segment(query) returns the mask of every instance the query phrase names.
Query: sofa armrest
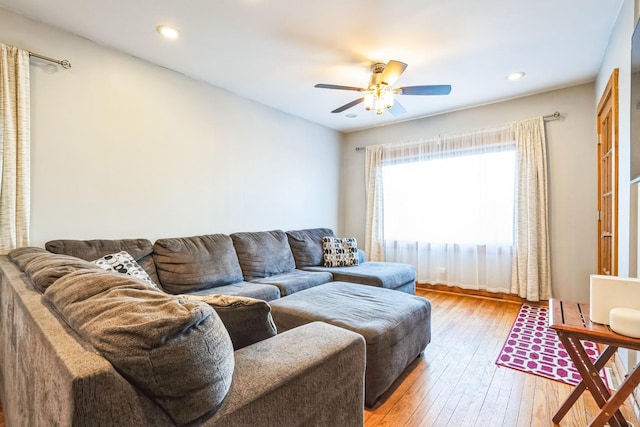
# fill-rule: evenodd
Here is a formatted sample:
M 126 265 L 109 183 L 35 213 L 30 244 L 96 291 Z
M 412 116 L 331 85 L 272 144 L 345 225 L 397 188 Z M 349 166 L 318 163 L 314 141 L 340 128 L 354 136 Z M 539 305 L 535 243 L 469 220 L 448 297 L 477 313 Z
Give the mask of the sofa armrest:
M 313 322 L 288 331 L 235 352 L 236 365 L 230 390 L 225 400 L 214 416 L 203 421 L 205 425 L 263 426 L 296 426 L 304 424 L 304 420 L 314 420 L 314 425 L 363 426 L 363 394 L 365 359 L 365 343 L 362 336 L 353 332 L 321 322 Z

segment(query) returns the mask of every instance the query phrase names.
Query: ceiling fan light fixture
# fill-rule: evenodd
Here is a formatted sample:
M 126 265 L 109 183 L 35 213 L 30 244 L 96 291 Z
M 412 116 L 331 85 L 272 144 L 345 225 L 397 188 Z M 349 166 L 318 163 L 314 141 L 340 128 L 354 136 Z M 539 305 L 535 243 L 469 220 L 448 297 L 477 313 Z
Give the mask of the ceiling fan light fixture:
M 383 98 L 385 109 L 389 109 L 393 106 L 394 102 L 394 95 L 393 91 L 387 90 L 383 93 Z
M 375 99 L 375 107 L 376 113 L 377 115 L 381 115 L 383 112 L 385 108 L 384 107 L 384 103 L 382 98 L 378 96 Z
M 156 27 L 156 31 L 161 35 L 166 38 L 171 39 L 177 39 L 179 36 L 179 32 L 173 27 L 166 25 L 159 25 Z
M 394 103 L 394 95 L 393 90 L 388 90 L 386 86 L 381 87 L 378 85 L 370 88 L 364 96 L 364 107 L 366 111 L 375 110 L 376 114 L 381 115 L 385 109 L 391 109 Z
M 364 104 L 365 110 L 370 111 L 374 106 L 374 94 L 369 92 L 364 97 Z
M 372 74 L 367 87 L 359 87 L 320 83 L 313 86 L 317 88 L 343 90 L 359 92 L 362 96 L 333 110 L 331 113 L 340 113 L 356 106 L 362 103 L 366 111 L 374 110 L 377 115 L 381 115 L 387 109 L 394 117 L 407 112 L 401 103 L 395 101 L 395 94 L 406 95 L 448 95 L 451 91 L 451 85 L 427 85 L 400 87 L 395 89 L 391 87 L 406 69 L 407 64 L 394 60 L 390 60 L 387 64 L 377 63 L 371 67 Z

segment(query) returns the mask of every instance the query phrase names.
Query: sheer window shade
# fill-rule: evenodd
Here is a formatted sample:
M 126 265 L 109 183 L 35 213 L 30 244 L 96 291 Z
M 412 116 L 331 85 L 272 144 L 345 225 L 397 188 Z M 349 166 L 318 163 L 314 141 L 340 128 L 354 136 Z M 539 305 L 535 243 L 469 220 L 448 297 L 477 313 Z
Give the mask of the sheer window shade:
M 527 147 L 536 146 L 535 153 L 544 150 L 544 134 L 530 130 L 544 125 L 540 118 L 457 134 L 437 136 L 404 143 L 367 147 L 367 225 L 376 223 L 376 227 L 367 227 L 366 248 L 383 248 L 382 254 L 371 254 L 370 259 L 412 263 L 416 265 L 419 281 L 518 294 L 526 293 L 526 298 L 535 301 L 550 294 L 548 250 L 538 250 L 548 246 L 548 230 L 536 231 L 536 244 L 522 244 L 530 224 L 546 224 L 546 198 L 539 197 L 542 190 L 532 190 L 522 182 L 530 183 L 532 171 L 546 170 L 546 165 L 526 167 L 522 163 L 534 158 L 524 154 Z M 535 206 L 534 211 L 545 218 L 528 222 L 522 219 L 524 205 Z M 546 177 L 531 184 L 535 188 L 546 188 Z M 547 161 L 543 156 L 536 156 L 535 161 Z M 541 268 L 535 271 L 532 267 L 534 261 Z M 418 171 L 410 178 L 410 169 Z M 525 130 L 515 132 L 523 125 Z

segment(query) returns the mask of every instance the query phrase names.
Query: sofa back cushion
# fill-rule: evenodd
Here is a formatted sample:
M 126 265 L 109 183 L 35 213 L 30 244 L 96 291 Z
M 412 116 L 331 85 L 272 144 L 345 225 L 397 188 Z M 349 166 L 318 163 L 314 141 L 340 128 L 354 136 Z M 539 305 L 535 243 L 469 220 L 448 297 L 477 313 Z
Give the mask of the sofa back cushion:
M 68 274 L 57 281 L 46 290 L 45 297 L 77 333 L 99 351 L 121 374 L 155 401 L 180 425 L 188 423 L 218 408 L 230 388 L 234 365 L 233 347 L 228 334 L 218 315 L 205 303 L 167 294 L 147 283 L 119 273 L 90 270 L 83 270 Z
M 243 281 L 242 271 L 231 239 L 231 237 L 220 234 L 180 238 L 167 238 L 157 240 L 153 247 L 153 255 L 159 279 L 163 289 L 170 293 L 178 294 L 232 284 Z
M 314 229 L 308 229 L 288 231 L 287 235 L 290 247 L 294 257 L 297 269 L 301 269 L 305 267 L 324 265 L 323 237 L 335 237 L 333 230 L 326 228 L 316 228 Z
M 267 277 L 277 274 L 289 272 L 295 269 L 295 262 L 288 241 L 286 234 L 280 230 L 273 231 L 233 233 L 231 236 L 244 277 L 246 281 Z
M 49 252 L 42 248 L 34 247 L 22 247 L 15 249 L 11 250 L 8 254 L 8 258 L 15 264 L 24 272 L 26 265 L 34 259 L 40 256 Z
M 46 243 L 45 248 L 50 252 L 69 255 L 89 261 L 94 261 L 106 255 L 117 253 L 123 251 L 128 252 L 133 258 L 149 275 L 152 281 L 157 284 L 158 278 L 152 256 L 153 246 L 149 240 L 145 239 L 116 239 L 112 240 L 104 239 L 96 240 L 53 240 Z
M 9 259 L 21 269 L 30 279 L 35 288 L 44 293 L 46 289 L 58 279 L 78 270 L 99 270 L 99 267 L 92 263 L 72 256 L 61 254 L 55 254 L 40 248 L 27 247 L 14 250 L 9 253 Z

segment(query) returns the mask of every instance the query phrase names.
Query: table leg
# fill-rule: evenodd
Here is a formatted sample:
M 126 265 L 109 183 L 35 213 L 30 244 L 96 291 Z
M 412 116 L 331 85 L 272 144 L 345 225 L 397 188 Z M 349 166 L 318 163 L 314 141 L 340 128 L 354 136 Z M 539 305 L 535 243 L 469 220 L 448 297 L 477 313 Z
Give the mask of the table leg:
M 611 415 L 610 414 L 614 411 L 618 411 L 618 408 L 623 404 L 626 399 L 640 383 L 640 362 L 627 377 L 614 394 L 601 409 L 598 414 L 591 423 L 590 426 L 599 426 L 603 425 Z
M 559 424 L 560 422 L 568 412 L 573 405 L 587 388 L 583 379 L 574 389 L 558 410 L 552 419 L 554 423 Z M 617 351 L 617 347 L 608 346 L 599 357 L 594 365 L 596 370 L 599 372 L 606 364 L 609 360 Z
M 560 340 L 563 344 L 572 361 L 579 372 L 586 387 L 590 392 L 600 408 L 604 407 L 610 396 L 609 391 L 600 377 L 598 372 L 586 353 L 579 339 L 575 338 L 564 333 L 564 331 L 556 331 Z M 625 420 L 619 410 L 616 410 L 614 415 L 609 419 L 610 427 L 622 427 L 627 425 Z M 553 421 L 557 423 L 560 420 L 556 420 L 557 416 L 554 416 Z
M 580 355 L 598 390 L 597 391 L 602 397 L 606 403 L 612 396 L 609 390 L 590 360 L 583 345 L 578 338 L 570 337 L 576 349 Z M 609 415 L 605 421 L 609 420 L 609 424 L 612 426 L 616 425 L 615 420 L 623 427 L 627 426 L 627 421 L 619 410 L 615 408 L 613 415 Z M 598 404 L 601 409 L 600 414 L 605 405 L 603 404 Z M 599 425 L 591 423 L 591 426 L 597 426 Z M 604 422 L 603 423 L 598 426 L 603 426 Z

